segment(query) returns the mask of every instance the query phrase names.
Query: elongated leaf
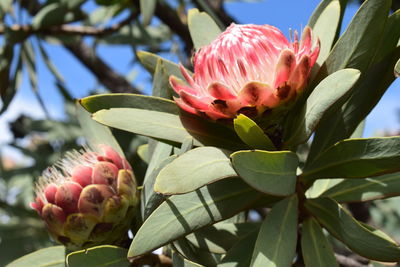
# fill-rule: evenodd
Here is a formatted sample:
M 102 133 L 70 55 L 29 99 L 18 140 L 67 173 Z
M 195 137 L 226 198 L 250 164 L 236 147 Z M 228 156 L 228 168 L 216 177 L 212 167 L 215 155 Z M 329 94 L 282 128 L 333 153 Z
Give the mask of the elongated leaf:
M 219 263 L 222 256 L 223 255 L 219 254 L 212 253 L 206 250 L 199 249 L 184 237 L 181 238 L 173 242 L 172 246 L 176 252 L 177 252 L 185 258 L 189 260 L 200 264 L 206 266 L 215 266 Z
M 179 143 L 189 137 L 193 137 L 195 146 L 210 145 L 233 149 L 243 147 L 234 135 L 226 127 L 200 120 L 196 117 L 192 116 L 181 117 L 173 114 L 162 112 L 132 108 L 113 108 L 108 110 L 101 110 L 93 114 L 93 118 L 97 121 L 108 126 L 135 133 L 142 135 L 172 142 Z
M 158 165 L 154 166 L 155 168 L 150 172 L 146 171 L 146 174 L 142 192 L 142 217 L 145 221 L 149 215 L 165 200 L 164 196 L 154 191 L 154 185 L 156 178 L 162 169 L 167 165 L 173 161 L 178 156 L 172 155 L 168 157 L 164 158 L 165 154 L 164 155 L 160 154 L 166 152 L 165 148 L 163 148 L 164 151 L 158 150 L 154 155 L 159 155 L 150 163 L 152 164 L 162 159 Z M 159 146 L 165 145 L 169 145 L 159 142 Z
M 400 77 L 400 59 L 399 59 L 396 64 L 394 69 L 394 73 L 396 77 Z
M 276 149 L 274 145 L 270 139 L 256 123 L 252 120 L 243 114 L 239 114 L 239 116 L 234 119 L 234 128 L 236 132 L 243 142 L 244 142 L 252 148 L 257 149 L 263 149 L 272 151 Z
M 322 119 L 322 123 L 316 132 L 312 146 L 310 151 L 309 160 L 311 160 L 328 147 L 341 139 L 349 138 L 359 124 L 375 106 L 393 79 L 393 75 L 388 76 L 387 68 L 392 66 L 393 56 L 388 55 L 392 53 L 398 53 L 393 51 L 396 45 L 400 32 L 397 21 L 397 15 L 392 15 L 386 23 L 388 13 L 390 6 L 390 0 L 368 0 L 362 5 L 350 24 L 348 28 L 336 44 L 321 70 L 323 74 L 320 78 L 341 68 L 354 68 L 360 70 L 363 75 L 360 80 L 352 91 L 352 95 L 342 108 L 338 108 L 336 112 L 329 113 Z
M 194 45 L 197 50 L 204 46 L 209 44 L 216 39 L 221 32 L 220 28 L 218 26 L 208 14 L 204 12 L 200 12 L 196 9 L 190 9 L 188 15 L 188 24 L 191 37 L 193 41 Z
M 231 267 L 246 266 L 250 266 L 251 260 L 258 234 L 258 229 L 250 233 L 239 241 L 230 249 L 222 260 L 218 267 Z
M 227 223 L 224 221 L 221 222 L 216 224 L 208 227 L 203 228 L 185 237 L 193 244 L 193 245 L 203 250 L 206 250 L 215 253 L 225 254 L 229 250 L 230 250 L 235 243 L 246 236 L 250 233 L 258 230 L 261 224 L 252 222 L 244 223 Z
M 334 186 L 344 180 L 339 178 L 337 179 L 328 178 L 330 179 L 319 179 L 313 182 L 312 186 L 306 191 L 306 197 L 309 198 L 315 198 L 319 197 L 319 196 L 330 188 Z
M 314 180 L 320 178 L 360 178 L 372 176 L 393 172 L 400 170 L 400 137 L 386 137 L 384 138 L 350 139 L 341 141 L 328 149 L 311 163 L 306 168 L 301 176 L 302 180 Z
M 100 124 L 92 119 L 89 112 L 87 112 L 77 101 L 76 106 L 76 114 L 79 122 L 90 147 L 94 150 L 98 149 L 98 145 L 108 145 L 115 149 L 119 154 L 123 155 L 123 151 L 114 137 L 110 129 L 105 126 Z
M 230 217 L 249 207 L 262 196 L 249 187 L 236 177 L 232 179 L 225 179 L 213 184 L 187 194 L 172 196 L 160 205 L 148 218 L 143 224 L 136 234 L 128 253 L 128 257 L 133 257 L 141 255 L 157 248 L 180 237 L 188 234 L 200 228 Z
M 172 255 L 173 266 L 180 267 L 203 267 L 203 265 L 201 265 L 183 258 L 178 253 L 174 252 Z
M 296 177 L 296 170 L 298 166 L 298 159 L 296 154 L 288 151 L 270 152 L 258 150 L 253 150 L 251 151 L 242 151 L 236 152 L 231 155 L 233 166 L 242 179 L 257 190 L 271 195 L 284 196 L 290 195 L 295 191 Z
M 310 217 L 303 222 L 302 227 L 302 237 L 301 241 L 302 253 L 306 267 L 322 266 L 325 267 L 338 267 L 331 244 L 327 239 L 323 232 L 321 227 L 315 219 Z
M 95 267 L 99 266 L 106 267 L 129 267 L 131 264 L 126 257 L 127 251 L 126 249 L 114 246 L 104 245 L 90 248 L 85 250 L 78 251 L 71 253 L 67 256 L 67 261 L 68 267 L 79 267 L 83 266 L 88 267 Z
M 162 58 L 154 54 L 148 52 L 142 51 L 138 51 L 137 55 L 140 61 L 146 69 L 150 74 L 154 74 L 156 69 L 156 67 L 158 60 L 162 61 L 168 75 L 173 75 L 181 79 L 185 79 L 181 73 L 178 65 L 168 60 Z
M 259 232 L 252 257 L 251 266 L 280 267 L 287 267 L 291 266 L 296 252 L 297 236 L 298 202 L 297 196 L 292 196 L 281 201 L 274 205 L 271 211 L 262 224 Z
M 344 243 L 353 251 L 369 259 L 388 262 L 396 262 L 400 260 L 400 249 L 398 245 L 389 241 L 381 236 L 374 233 L 362 225 L 337 203 L 333 200 L 328 198 L 320 198 L 316 199 L 311 199 L 306 201 L 305 204 L 306 209 L 318 220 L 321 225 L 329 231 L 329 233 Z
M 355 179 L 345 180 L 324 192 L 321 196 L 329 197 L 339 202 L 355 202 L 366 201 L 385 198 L 392 197 L 400 195 L 400 173 L 399 172 L 376 177 L 363 179 Z
M 25 267 L 29 266 L 42 267 L 65 267 L 65 246 L 55 246 L 47 248 L 41 249 L 26 255 L 14 261 L 7 265 L 7 267 Z
M 140 0 L 140 8 L 142 16 L 143 21 L 143 25 L 149 25 L 153 16 L 157 1 L 158 0 Z
M 160 58 L 157 63 L 156 68 L 154 75 L 153 82 L 152 95 L 168 99 L 172 99 L 172 89 L 169 83 L 169 76 L 162 60 Z
M 340 2 L 339 0 L 334 0 L 330 1 L 322 1 L 319 8 L 321 9 L 319 13 L 317 18 L 315 18 L 315 22 L 312 17 L 309 23 L 313 30 L 313 34 L 315 34 L 320 40 L 321 45 L 320 48 L 320 52 L 316 64 L 320 66 L 322 65 L 328 56 L 333 44 L 340 25 L 342 13 Z
M 229 152 L 213 147 L 200 147 L 189 151 L 180 156 L 164 168 L 157 177 L 154 189 L 157 192 L 168 195 L 173 194 L 181 194 L 193 191 L 203 186 L 225 178 L 238 176 L 231 165 L 229 157 Z
M 173 101 L 165 99 L 160 97 L 152 96 L 148 96 L 136 94 L 102 94 L 98 95 L 86 97 L 79 100 L 82 106 L 90 112 L 94 113 L 102 109 L 121 108 L 136 108 L 169 113 L 177 115 L 179 114 L 179 109 Z
M 316 128 L 325 113 L 337 102 L 348 96 L 350 91 L 358 80 L 360 76 L 360 71 L 353 69 L 342 69 L 330 75 L 320 82 L 308 98 L 302 112 L 300 114 L 301 117 L 296 120 L 296 125 L 293 131 L 289 131 L 290 137 L 287 143 L 297 145 L 306 142 Z

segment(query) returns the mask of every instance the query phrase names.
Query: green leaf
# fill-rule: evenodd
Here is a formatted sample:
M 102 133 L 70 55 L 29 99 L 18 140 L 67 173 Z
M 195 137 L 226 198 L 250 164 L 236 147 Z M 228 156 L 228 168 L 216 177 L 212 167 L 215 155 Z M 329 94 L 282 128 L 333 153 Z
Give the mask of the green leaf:
M 157 177 L 154 187 L 155 191 L 166 195 L 187 193 L 195 190 L 203 186 L 225 178 L 238 176 L 233 168 L 232 168 L 229 157 L 229 152 L 213 147 L 200 147 L 189 151 L 178 157 L 164 168 L 161 171 Z
M 162 60 L 160 58 L 157 63 L 153 79 L 153 85 L 152 92 L 153 96 L 156 96 L 168 99 L 172 99 L 172 89 L 169 83 L 169 76 Z
M 233 246 L 226 254 L 222 260 L 218 267 L 229 267 L 246 266 L 250 266 L 251 260 L 258 234 L 258 230 L 254 230 L 246 236 L 236 243 Z
M 334 186 L 344 180 L 345 179 L 334 179 L 328 178 L 330 179 L 319 179 L 313 182 L 311 187 L 307 189 L 306 193 L 306 197 L 309 198 L 315 198 L 319 197 L 319 196 L 330 188 Z
M 131 266 L 131 264 L 126 257 L 127 251 L 126 249 L 114 246 L 107 245 L 103 245 L 71 253 L 67 256 L 67 261 L 68 267 L 79 267 L 83 266 L 88 267 L 95 267 L 99 266 L 106 267 L 127 267 Z
M 217 266 L 222 256 L 223 255 L 219 254 L 212 253 L 206 250 L 199 249 L 196 247 L 189 241 L 184 237 L 181 238 L 173 242 L 172 247 L 181 255 L 185 258 L 189 260 L 205 266 Z
M 320 50 L 318 58 L 316 62 L 318 66 L 322 65 L 328 56 L 333 44 L 339 28 L 340 28 L 342 14 L 341 5 L 339 0 L 331 0 L 327 1 L 322 1 L 318 7 L 316 11 L 310 19 L 309 24 L 313 30 L 313 34 L 319 38 L 320 42 Z
M 399 59 L 396 64 L 394 69 L 394 73 L 396 77 L 400 77 L 400 59 Z
M 0 1 L 0 13 L 4 12 L 2 13 L 4 13 L 13 11 L 12 10 L 12 8 L 13 0 L 4 0 Z
M 142 16 L 142 22 L 144 26 L 145 26 L 149 25 L 153 16 L 157 2 L 157 0 L 140 0 L 140 9 Z
M 224 254 L 231 249 L 234 244 L 252 232 L 259 230 L 260 224 L 252 222 L 242 223 L 227 223 L 224 221 L 221 222 L 213 225 L 199 230 L 185 237 L 193 244 L 193 245 L 203 250 L 206 250 L 215 253 Z
M 53 3 L 43 7 L 39 11 L 35 16 L 32 21 L 32 26 L 34 29 L 45 28 L 58 25 L 69 22 L 75 21 L 84 17 L 79 9 L 74 11 L 75 12 L 68 11 L 67 7 L 59 3 Z
M 39 50 L 44 62 L 45 63 L 47 67 L 57 80 L 58 82 L 63 83 L 64 81 L 64 79 L 53 63 L 50 59 L 48 55 L 41 42 L 40 40 L 38 43 Z
M 146 136 L 175 143 L 180 143 L 188 137 L 193 137 L 195 146 L 210 145 L 232 149 L 237 149 L 243 146 L 240 141 L 236 139 L 234 133 L 230 131 L 225 127 L 216 123 L 211 123 L 194 116 L 179 116 L 174 114 L 156 111 L 131 108 L 114 108 L 107 110 L 101 110 L 93 114 L 93 118 L 97 121 L 108 126 Z
M 41 249 L 26 255 L 10 263 L 5 267 L 25 267 L 29 266 L 42 267 L 65 267 L 65 246 L 54 246 L 47 248 Z
M 147 163 L 148 164 L 150 160 L 149 149 L 149 145 L 147 144 L 142 144 L 144 145 L 140 145 L 137 149 L 137 153 L 141 160 Z
M 94 113 L 102 109 L 121 108 L 134 108 L 141 109 L 164 112 L 179 115 L 179 109 L 173 101 L 165 99 L 160 97 L 152 96 L 148 96 L 136 94 L 123 94 L 104 94 L 91 96 L 83 98 L 79 100 L 82 106 L 90 112 Z
M 335 45 L 324 66 L 322 66 L 318 80 L 331 73 L 343 68 L 352 68 L 360 70 L 362 75 L 359 81 L 353 89 L 352 94 L 345 105 L 340 109 L 325 115 L 321 121 L 321 124 L 317 130 L 311 148 L 309 156 L 311 160 L 328 147 L 338 141 L 349 137 L 354 131 L 359 124 L 375 106 L 393 79 L 393 75 L 388 76 L 388 69 L 393 63 L 391 63 L 393 56 L 388 55 L 392 53 L 399 38 L 400 30 L 397 20 L 397 15 L 393 14 L 387 21 L 390 5 L 390 0 L 367 0 L 360 8 L 345 32 Z
M 302 253 L 306 267 L 320 266 L 329 267 L 340 267 L 336 261 L 332 247 L 330 243 L 327 239 L 318 223 L 314 218 L 310 217 L 303 221 L 302 228 L 301 245 L 302 249 Z
M 148 217 L 136 234 L 131 244 L 128 254 L 128 258 L 139 256 L 151 251 L 183 236 L 195 231 L 200 228 L 214 223 L 230 217 L 249 207 L 262 196 L 245 184 L 238 178 L 232 179 L 225 179 L 202 188 L 194 192 L 181 195 L 176 195 L 169 198 L 164 202 Z
M 347 179 L 336 185 L 332 187 L 322 194 L 322 196 L 329 197 L 339 202 L 354 202 L 367 201 L 397 196 L 400 195 L 400 173 L 398 172 L 375 177 L 363 179 Z
M 21 76 L 22 68 L 22 49 L 19 53 L 17 67 L 14 74 L 14 79 L 10 79 L 10 70 L 13 59 L 14 53 L 14 45 L 8 44 L 0 48 L 0 80 L 2 81 L 0 84 L 0 95 L 2 103 L 0 114 L 5 111 L 11 102 L 16 93 L 17 89 L 15 85 L 16 78 Z
M 173 254 L 172 252 L 172 261 L 173 261 L 172 265 L 175 267 L 203 267 L 203 265 L 201 265 L 183 258 L 178 253 L 174 252 Z
M 87 112 L 77 101 L 76 106 L 76 115 L 83 131 L 85 137 L 89 145 L 93 150 L 97 150 L 99 145 L 108 145 L 115 149 L 120 155 L 124 154 L 121 148 L 109 128 L 105 126 L 100 124 L 92 119 L 89 112 Z
M 200 49 L 200 48 L 209 44 L 216 39 L 221 32 L 220 28 L 218 26 L 208 14 L 204 12 L 199 12 L 198 9 L 190 9 L 188 13 L 188 24 L 191 37 L 195 46 L 196 50 Z
M 294 195 L 281 201 L 274 205 L 271 211 L 261 225 L 252 257 L 251 266 L 280 267 L 287 267 L 291 266 L 296 252 L 297 237 L 298 203 L 297 195 Z
M 150 74 L 154 74 L 155 72 L 158 60 L 162 61 L 168 75 L 173 75 L 181 79 L 184 79 L 183 75 L 182 75 L 178 65 L 168 60 L 162 58 L 154 54 L 147 52 L 143 51 L 139 51 L 138 53 L 137 51 L 137 56 L 140 61 L 146 69 Z
M 240 151 L 236 152 L 231 155 L 233 167 L 244 181 L 257 190 L 271 195 L 282 196 L 286 196 L 294 193 L 296 182 L 296 170 L 298 166 L 298 159 L 295 153 L 288 151 L 270 152 L 258 150 L 253 150 L 251 151 Z
M 400 137 L 385 137 L 383 138 L 349 139 L 338 142 L 323 153 L 310 164 L 306 166 L 302 175 L 300 176 L 302 180 L 313 180 L 321 178 L 361 178 L 393 172 L 400 170 Z
M 374 233 L 365 227 L 356 220 L 340 205 L 333 200 L 328 198 L 309 199 L 305 203 L 306 209 L 318 220 L 321 225 L 329 231 L 329 233 L 344 243 L 348 247 L 356 253 L 362 256 L 372 260 L 388 262 L 396 262 L 400 260 L 400 249 L 397 244 L 391 242 L 377 234 Z
M 286 131 L 291 135 L 287 143 L 293 145 L 301 144 L 307 141 L 321 120 L 323 116 L 331 107 L 344 98 L 349 95 L 350 91 L 358 80 L 360 76 L 360 71 L 353 69 L 342 69 L 330 75 L 320 82 L 307 99 L 306 103 L 303 108 L 303 111 L 297 116 L 301 116 L 294 120 L 296 123 L 292 120 L 288 122 L 295 125 L 292 131 Z
M 276 150 L 275 146 L 270 139 L 258 125 L 252 120 L 243 114 L 239 114 L 234 120 L 234 128 L 237 134 L 241 139 L 244 142 L 252 148 L 257 149 Z

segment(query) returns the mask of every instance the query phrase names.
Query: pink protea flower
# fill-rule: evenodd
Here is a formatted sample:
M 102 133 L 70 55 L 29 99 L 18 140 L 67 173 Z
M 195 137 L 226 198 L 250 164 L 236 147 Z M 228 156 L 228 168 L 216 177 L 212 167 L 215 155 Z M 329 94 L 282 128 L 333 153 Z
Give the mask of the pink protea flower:
M 115 244 L 125 239 L 138 202 L 138 194 L 136 188 L 136 182 L 131 167 L 128 162 L 109 146 L 99 146 L 99 152 L 94 152 L 87 149 L 81 152 L 75 151 L 68 152 L 66 156 L 55 165 L 44 171 L 36 186 L 36 195 L 35 202 L 31 203 L 31 207 L 36 210 L 45 222 L 52 237 L 72 250 L 103 244 Z
M 173 76 L 170 77 L 170 84 L 180 97 L 175 99 L 176 103 L 185 111 L 195 114 L 202 114 L 214 120 L 219 119 L 232 119 L 240 112 L 253 117 L 262 114 L 265 110 L 274 108 L 281 104 L 295 97 L 306 85 L 311 69 L 319 55 L 319 39 L 313 40 L 312 33 L 310 27 L 305 27 L 300 42 L 295 32 L 294 42 L 289 42 L 280 30 L 272 26 L 266 25 L 238 25 L 232 24 L 215 40 L 195 53 L 193 61 L 194 67 L 194 74 L 193 78 L 181 65 L 181 71 L 186 80 L 187 84 Z

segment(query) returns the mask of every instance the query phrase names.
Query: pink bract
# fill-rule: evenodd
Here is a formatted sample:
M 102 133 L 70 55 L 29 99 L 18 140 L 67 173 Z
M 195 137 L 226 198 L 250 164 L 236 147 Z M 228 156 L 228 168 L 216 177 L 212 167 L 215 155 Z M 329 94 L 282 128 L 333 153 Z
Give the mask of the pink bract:
M 256 117 L 268 109 L 272 109 L 293 98 L 304 89 L 313 66 L 319 54 L 319 40 L 313 37 L 310 27 L 305 27 L 300 42 L 295 32 L 293 42 L 289 42 L 279 29 L 269 25 L 240 25 L 232 24 L 215 40 L 195 53 L 193 61 L 194 67 L 194 73 L 193 78 L 184 67 L 180 66 L 181 71 L 187 83 L 173 76 L 170 77 L 170 84 L 180 97 L 175 99 L 176 103 L 187 112 L 199 115 L 204 115 L 212 120 L 234 118 L 237 114 L 242 113 L 252 117 Z

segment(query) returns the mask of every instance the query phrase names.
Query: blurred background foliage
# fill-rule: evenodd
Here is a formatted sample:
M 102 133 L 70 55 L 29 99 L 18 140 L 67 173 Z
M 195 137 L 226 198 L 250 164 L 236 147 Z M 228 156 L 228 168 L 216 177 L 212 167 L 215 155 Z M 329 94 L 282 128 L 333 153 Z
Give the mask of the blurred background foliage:
M 125 56 L 131 58 L 132 65 L 139 64 L 135 54 L 139 50 L 149 51 L 182 63 L 189 68 L 193 46 L 187 26 L 187 9 L 195 7 L 210 14 L 222 29 L 236 20 L 225 10 L 225 0 L 50 0 L 0 0 L 0 117 L 6 111 L 21 85 L 26 73 L 32 91 L 45 115 L 45 119 L 38 119 L 29 115 L 22 115 L 8 124 L 13 137 L 7 145 L 19 151 L 22 156 L 17 160 L 4 154 L 0 158 L 0 267 L 14 259 L 42 247 L 50 246 L 51 242 L 41 220 L 29 206 L 33 196 L 33 184 L 42 171 L 57 160 L 66 151 L 84 145 L 82 133 L 76 118 L 74 100 L 66 81 L 55 65 L 48 51 L 48 44 L 59 44 L 76 59 L 76 64 L 84 65 L 98 83 L 95 90 L 89 93 L 109 92 L 116 93 L 126 92 L 137 93 L 148 93 L 136 79 L 136 72 L 121 73 L 105 61 L 97 50 L 98 45 L 110 45 L 114 49 L 127 48 L 132 52 Z M 360 218 L 384 229 L 400 241 L 400 206 L 397 199 L 377 201 L 369 206 L 352 205 L 351 210 Z M 53 77 L 55 89 L 61 97 L 65 112 L 62 118 L 55 118 L 39 91 L 37 70 L 39 64 L 44 64 Z M 136 148 L 146 142 L 145 138 L 136 136 L 119 131 L 114 131 L 133 167 L 138 180 L 141 181 L 146 165 L 136 153 Z M 400 1 L 393 0 L 392 10 L 397 10 L 400 6 Z M 350 3 L 357 6 L 363 1 L 355 0 Z M 291 0 L 287 0 L 281 5 L 290 4 Z M 68 68 L 76 68 L 73 64 Z

